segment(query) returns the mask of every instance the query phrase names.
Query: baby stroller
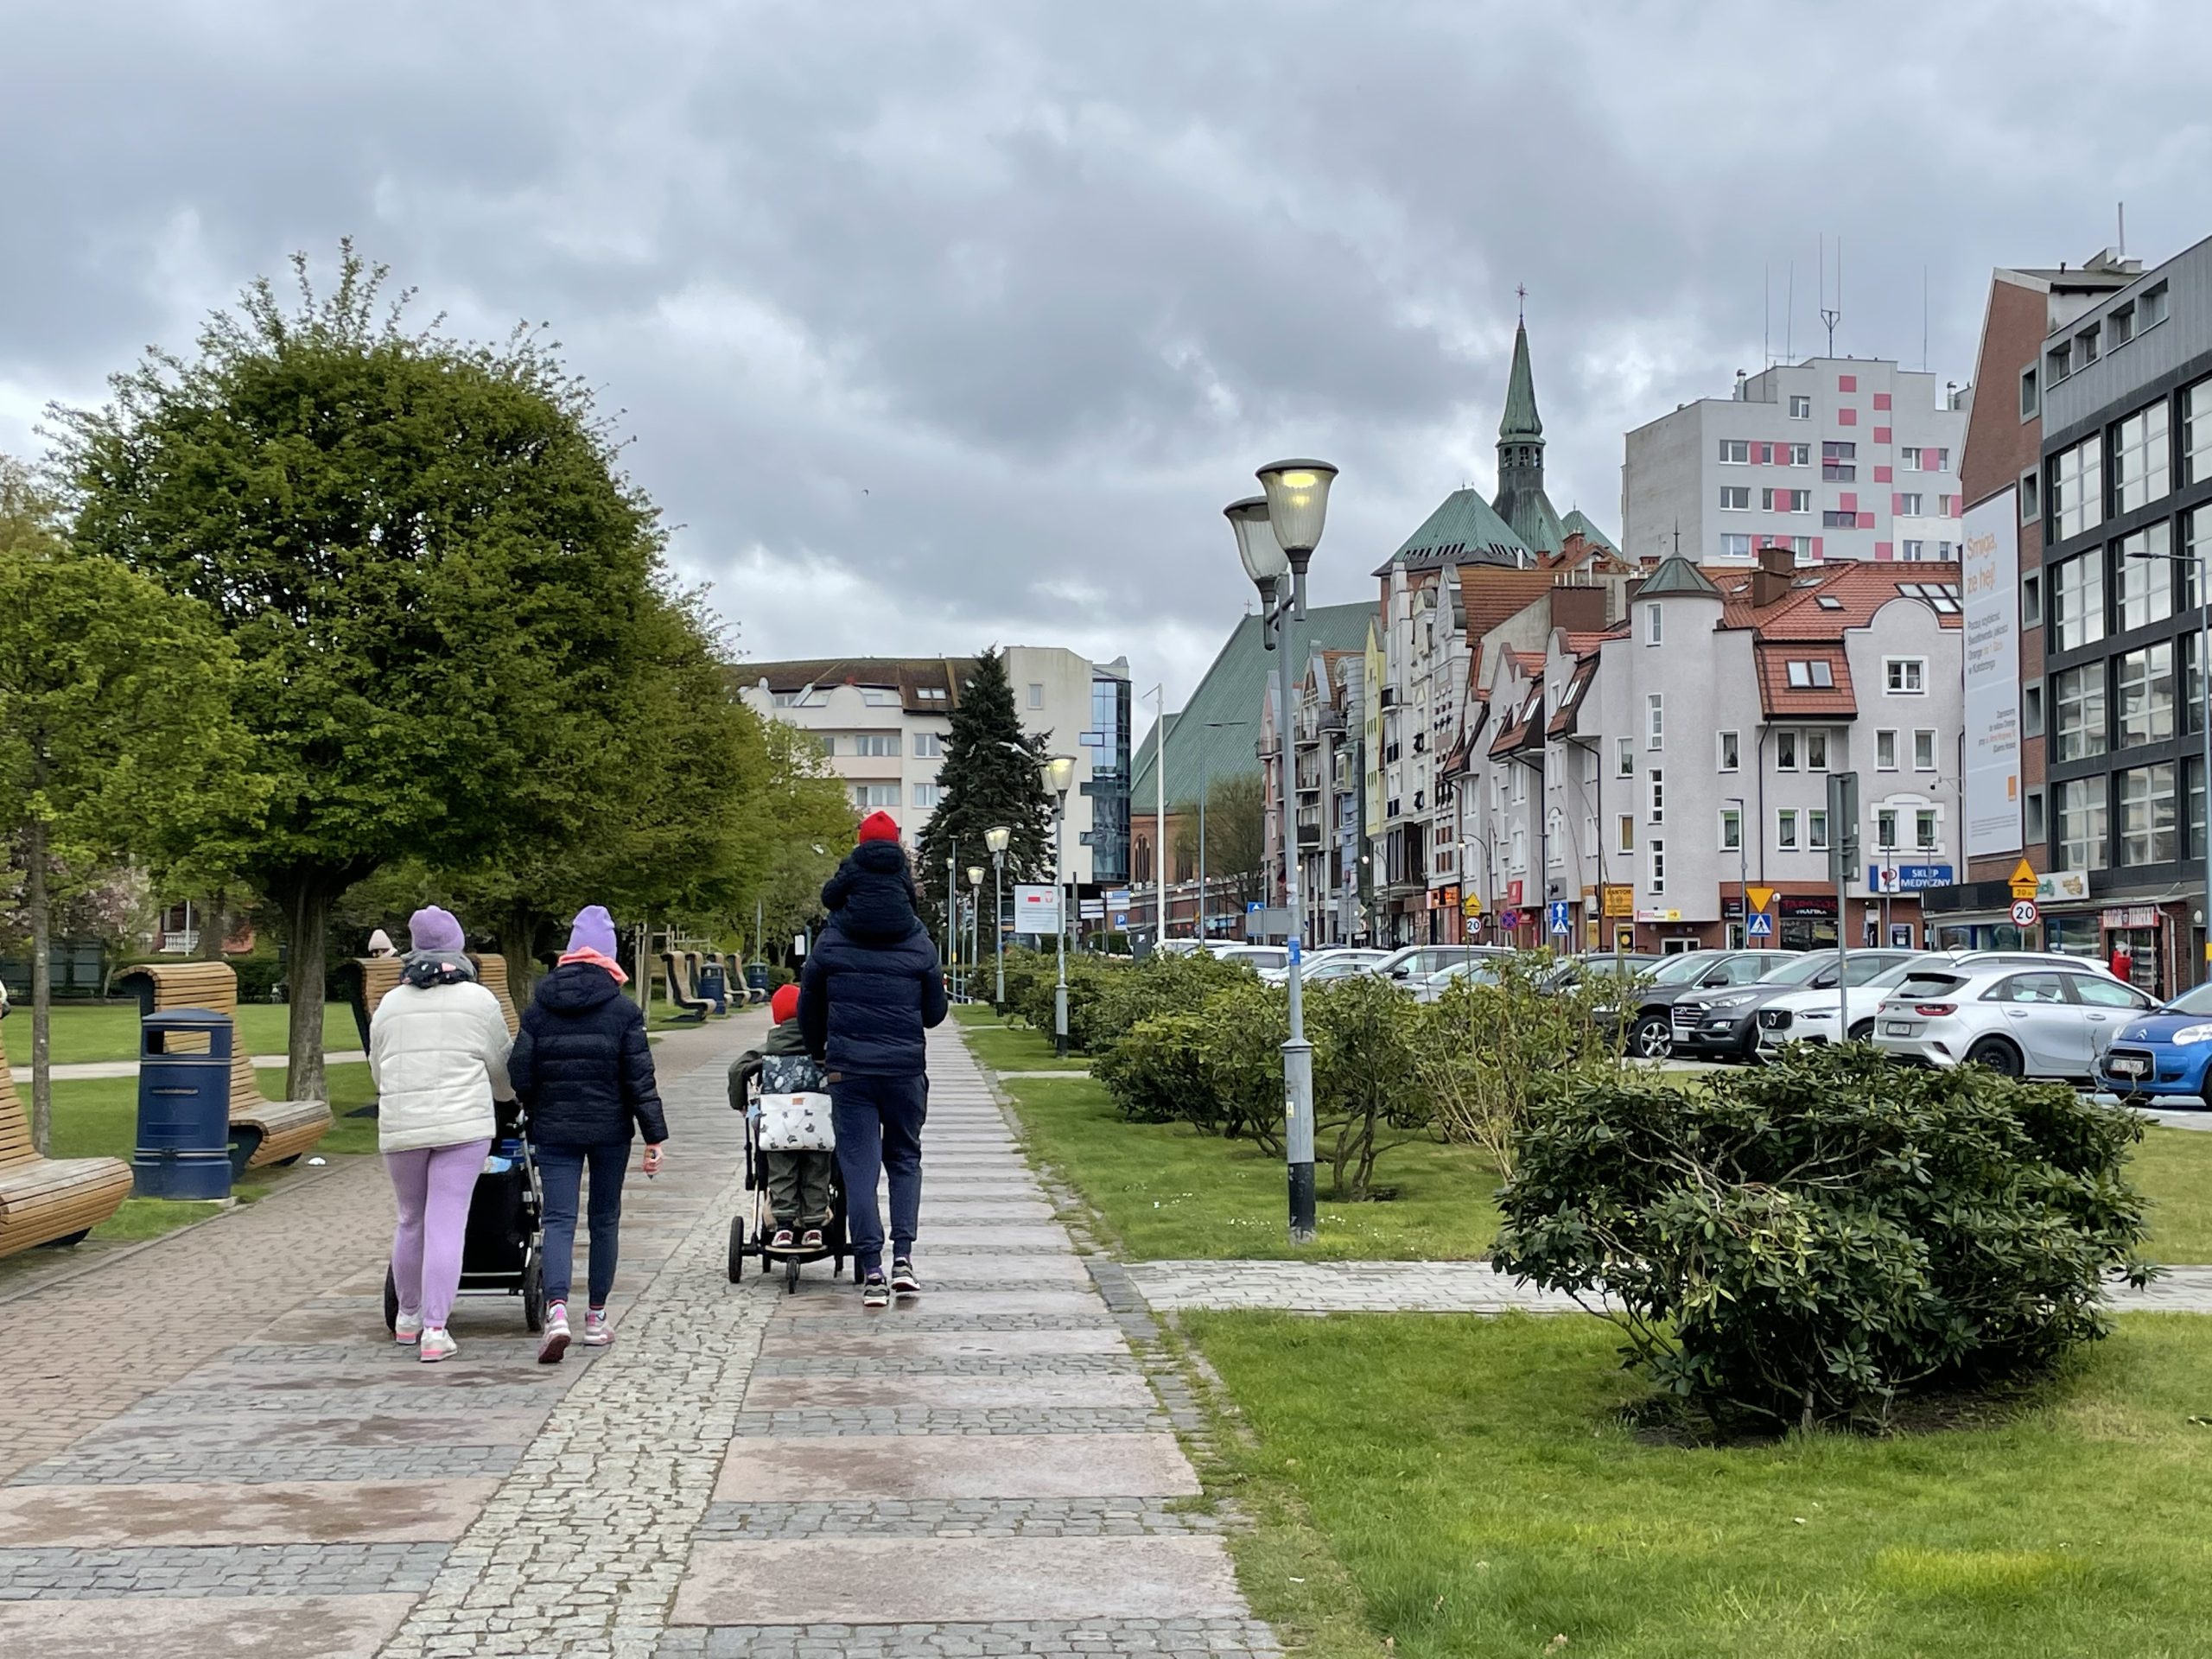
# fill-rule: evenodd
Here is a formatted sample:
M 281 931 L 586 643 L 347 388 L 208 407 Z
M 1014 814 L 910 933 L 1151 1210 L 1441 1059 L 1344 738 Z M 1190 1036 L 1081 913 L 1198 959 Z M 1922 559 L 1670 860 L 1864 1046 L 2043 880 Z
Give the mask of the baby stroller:
M 823 1245 L 820 1249 L 771 1250 L 768 1242 L 773 1231 L 764 1150 L 760 1143 L 760 1120 L 749 1109 L 760 1090 L 761 1075 L 756 1067 L 745 1077 L 745 1188 L 752 1196 L 749 1212 L 733 1217 L 728 1233 L 728 1275 L 731 1283 L 741 1282 L 747 1256 L 755 1256 L 763 1276 L 782 1266 L 786 1294 L 798 1291 L 804 1264 L 827 1258 L 833 1262 L 833 1274 L 843 1273 L 848 1252 L 846 1205 L 836 1160 L 831 1160 L 830 1220 L 823 1230 Z M 854 1274 L 856 1283 L 860 1276 L 856 1262 Z
M 520 1108 L 502 1105 L 499 1133 L 474 1185 L 464 1238 L 460 1292 L 520 1295 L 526 1331 L 537 1334 L 544 1325 L 543 1189 Z M 388 1264 L 384 1289 L 384 1310 L 388 1329 L 395 1329 L 399 1308 L 396 1284 Z

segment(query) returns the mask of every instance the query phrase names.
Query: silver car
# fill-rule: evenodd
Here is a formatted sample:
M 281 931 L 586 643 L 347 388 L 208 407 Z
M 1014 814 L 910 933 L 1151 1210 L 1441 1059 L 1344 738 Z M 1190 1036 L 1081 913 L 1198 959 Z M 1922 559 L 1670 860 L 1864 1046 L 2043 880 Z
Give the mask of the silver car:
M 1867 1042 L 1873 1039 L 1875 1011 L 1881 1000 L 1912 974 L 1928 969 L 2046 967 L 2057 970 L 2112 976 L 2104 963 L 2097 959 L 2047 952 L 1981 950 L 1921 953 L 1847 990 L 1845 1039 Z M 1824 1044 L 1838 1040 L 1837 995 L 1832 987 L 1818 990 L 1796 990 L 1765 1000 L 1758 1008 L 1759 1057 L 1771 1059 L 1788 1041 Z
M 2110 976 L 2054 968 L 1960 963 L 1916 969 L 1885 994 L 1876 1010 L 1873 1039 L 1878 1049 L 1895 1058 L 1947 1067 L 1968 1061 L 2008 1076 L 2087 1081 L 2093 1077 L 2101 1053 L 2129 1015 L 2158 1006 L 2149 995 Z
M 1328 983 L 1339 979 L 1370 973 L 1391 953 L 1366 948 L 1342 947 L 1312 952 L 1302 960 L 1301 982 L 1306 984 Z M 1287 964 L 1260 969 L 1260 977 L 1270 984 L 1281 984 L 1287 982 Z

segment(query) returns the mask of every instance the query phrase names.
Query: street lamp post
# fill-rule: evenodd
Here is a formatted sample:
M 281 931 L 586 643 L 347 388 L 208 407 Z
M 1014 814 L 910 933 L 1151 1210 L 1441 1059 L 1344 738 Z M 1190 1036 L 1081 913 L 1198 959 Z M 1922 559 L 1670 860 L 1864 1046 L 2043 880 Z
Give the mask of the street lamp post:
M 1074 778 L 1076 761 L 1070 756 L 1054 756 L 1039 763 L 1040 773 L 1055 798 L 1055 870 L 1056 909 L 1059 913 L 1056 937 L 1057 954 L 1057 980 L 1055 992 L 1055 1040 L 1057 1055 L 1064 1058 L 1069 1052 L 1065 862 L 1065 813 L 1067 796 Z
M 980 892 L 984 869 L 979 866 L 970 866 L 966 871 L 969 887 L 969 971 L 971 975 L 980 964 Z
M 2125 556 L 2185 566 L 2191 569 L 2199 616 L 2196 667 L 2204 690 L 2196 709 L 2202 732 L 2202 775 L 2208 804 L 2202 863 L 2204 889 L 2200 909 L 2206 931 L 2206 941 L 2196 969 L 2199 983 L 2212 975 L 2212 657 L 2207 657 L 2212 647 L 2212 537 L 2199 536 L 2196 550 L 2185 554 L 2131 551 Z M 2188 790 L 2184 782 L 2178 791 L 2183 842 L 2185 849 L 2189 826 Z
M 1012 830 L 1008 826 L 997 826 L 986 830 L 985 841 L 992 860 L 995 904 L 994 925 L 996 991 L 995 1006 L 1002 1010 L 1005 1001 L 1003 950 L 1004 944 L 1002 896 L 1004 857 L 1010 842 Z
M 1259 469 L 1263 495 L 1238 500 L 1226 509 L 1246 574 L 1261 593 L 1268 647 L 1276 652 L 1278 758 L 1281 771 L 1288 1037 L 1283 1046 L 1290 1242 L 1307 1244 L 1315 1237 L 1315 1177 L 1312 1046 L 1305 1037 L 1302 1010 L 1302 957 L 1290 720 L 1292 707 L 1292 622 L 1303 618 L 1306 569 L 1324 529 L 1328 494 L 1337 470 L 1325 462 L 1290 460 Z

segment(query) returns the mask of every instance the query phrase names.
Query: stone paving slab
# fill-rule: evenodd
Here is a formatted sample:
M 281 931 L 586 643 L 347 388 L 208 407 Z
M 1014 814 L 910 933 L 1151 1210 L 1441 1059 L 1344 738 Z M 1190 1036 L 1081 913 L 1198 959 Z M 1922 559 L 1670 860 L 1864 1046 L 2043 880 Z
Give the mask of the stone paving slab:
M 275 1450 L 246 1446 L 188 1457 L 125 1452 L 114 1456 L 71 1451 L 16 1475 L 12 1484 L 123 1484 L 231 1482 L 252 1484 L 323 1480 L 341 1482 L 461 1479 L 505 1476 L 521 1456 L 521 1445 L 423 1441 L 418 1437 L 388 1447 L 360 1449 L 311 1446 Z
M 925 1226 L 916 1249 L 916 1262 L 921 1268 L 925 1296 L 937 1296 L 953 1291 L 1006 1287 L 1089 1286 L 1089 1277 L 1079 1258 L 1068 1250 L 1056 1254 L 1021 1253 L 1004 1249 L 982 1253 L 969 1250 L 939 1255 L 932 1255 L 933 1239 Z
M 880 1375 L 850 1377 L 754 1376 L 743 1401 L 747 1411 L 786 1408 L 799 1402 L 809 1410 L 853 1408 L 951 1410 L 1027 1408 L 1114 1407 L 1151 1409 L 1154 1397 L 1141 1375 L 1079 1375 L 1032 1369 L 1004 1375 L 944 1374 L 920 1376 Z
M 1079 1375 L 1143 1376 L 1142 1369 L 1127 1351 L 1097 1353 L 992 1354 L 943 1356 L 910 1353 L 903 1344 L 879 1344 L 872 1352 L 858 1357 L 815 1354 L 785 1357 L 764 1354 L 754 1361 L 753 1378 L 791 1379 L 915 1377 L 941 1379 L 960 1376 L 1025 1377 Z
M 490 1479 L 457 1479 L 433 1482 L 296 1482 L 239 1485 L 181 1483 L 97 1486 L 54 1485 L 0 1487 L 0 1547 L 48 1546 L 95 1549 L 149 1544 L 238 1545 L 305 1541 L 320 1543 L 442 1541 L 456 1538 L 497 1487 Z
M 272 1421 L 241 1422 L 239 1414 L 136 1413 L 118 1418 L 80 1439 L 59 1462 L 78 1458 L 130 1459 L 184 1463 L 237 1450 L 329 1452 L 410 1449 L 427 1444 L 525 1446 L 537 1433 L 552 1403 L 528 1411 L 474 1414 L 455 1402 L 429 1402 L 416 1410 L 385 1409 L 369 1415 L 289 1416 L 270 1413 Z
M 1053 1287 L 995 1291 L 965 1287 L 927 1293 L 874 1315 L 886 1322 L 926 1316 L 986 1315 L 999 1317 L 1052 1315 L 1105 1317 L 1105 1310 L 1094 1293 L 1071 1285 L 1066 1288 Z M 849 1318 L 857 1310 L 857 1298 L 847 1294 L 835 1299 L 799 1297 L 789 1317 L 803 1324 L 810 1319 Z
M 710 1505 L 696 1535 L 700 1541 L 739 1541 L 833 1536 L 910 1537 L 1090 1537 L 1211 1535 L 1224 1529 L 1218 1516 L 1158 1498 L 1086 1497 L 1071 1497 L 893 1501 L 877 1499 L 764 1503 L 717 1503 Z
M 220 1597 L 418 1593 L 428 1588 L 448 1550 L 444 1542 L 321 1544 L 279 1543 L 239 1547 L 164 1545 L 92 1550 L 67 1548 L 0 1548 L 0 1602 L 100 1599 L 145 1596 L 192 1599 Z
M 270 1599 L 229 1598 L 189 1599 L 149 1597 L 97 1600 L 42 1600 L 0 1605 L 0 1652 L 29 1659 L 369 1659 L 404 1617 L 412 1598 L 408 1592 L 357 1596 L 304 1596 Z
M 972 1438 L 763 1439 L 733 1443 L 714 1491 L 717 1502 L 761 1502 L 858 1498 L 893 1500 L 1028 1499 L 1095 1497 L 1165 1497 L 1196 1496 L 1199 1484 L 1172 1434 L 1157 1433 L 1043 1435 L 985 1440 Z
M 740 1412 L 734 1430 L 740 1436 L 949 1435 L 1005 1437 L 1038 1434 L 1132 1433 L 1167 1427 L 1165 1416 L 1151 1408 L 1041 1406 L 1026 1403 L 1016 1406 L 972 1408 L 812 1407 Z
M 1007 1659 L 1276 1659 L 1283 1651 L 1271 1630 L 1261 1621 L 1243 1618 L 1201 1620 L 1032 1621 L 866 1626 L 836 1624 L 768 1627 L 678 1628 L 664 1635 L 653 1659 L 950 1659 L 995 1655 Z
M 951 1252 L 982 1251 L 1033 1253 L 1069 1251 L 1073 1246 L 1065 1229 L 1054 1223 L 974 1222 L 931 1217 L 927 1234 L 929 1252 L 933 1255 Z
M 1136 1537 L 1114 1539 L 1110 1549 L 1089 1538 L 998 1537 L 988 1539 L 848 1538 L 742 1543 L 703 1542 L 696 1546 L 670 1620 L 672 1624 L 987 1622 L 1003 1619 L 1116 1619 L 1235 1618 L 1247 1613 L 1220 1542 L 1211 1537 Z
M 855 1318 L 856 1329 L 834 1333 L 821 1328 L 823 1321 L 810 1321 L 796 1328 L 789 1319 L 774 1323 L 762 1341 L 763 1357 L 862 1360 L 892 1355 L 941 1359 L 1071 1356 L 1126 1356 L 1128 1344 L 1117 1328 L 1103 1321 L 1052 1329 L 963 1330 L 918 1324 L 927 1315 L 912 1315 L 891 1322 Z

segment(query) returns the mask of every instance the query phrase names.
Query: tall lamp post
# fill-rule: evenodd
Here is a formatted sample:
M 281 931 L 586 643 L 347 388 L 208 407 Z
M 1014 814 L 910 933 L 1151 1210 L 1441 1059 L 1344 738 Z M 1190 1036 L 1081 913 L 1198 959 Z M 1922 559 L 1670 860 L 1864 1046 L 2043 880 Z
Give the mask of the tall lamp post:
M 985 841 L 991 857 L 994 877 L 994 927 L 996 990 L 995 1006 L 1002 1009 L 1005 1002 L 1003 961 L 1004 938 L 1002 903 L 1003 861 L 1013 833 L 1008 826 L 996 826 L 986 830 Z
M 1056 912 L 1059 914 L 1057 932 L 1057 976 L 1054 1008 L 1056 1054 L 1064 1058 L 1068 1053 L 1068 991 L 1066 977 L 1066 933 L 1065 862 L 1065 817 L 1066 798 L 1074 779 L 1076 763 L 1072 756 L 1053 756 L 1039 763 L 1043 781 L 1055 798 L 1055 863 Z
M 966 871 L 969 887 L 969 971 L 971 976 L 980 964 L 980 890 L 984 873 L 982 866 L 970 866 Z
M 2203 780 L 2208 802 L 2212 802 L 2212 657 L 2207 654 L 2212 648 L 2212 538 L 2199 535 L 2196 550 L 2183 554 L 2132 551 L 2126 557 L 2157 561 L 2188 568 L 2195 589 L 2193 596 L 2199 612 L 2196 666 L 2202 690 L 2194 709 L 2202 729 Z M 2208 806 L 2202 868 L 2204 890 L 2199 911 L 2206 931 L 2206 941 L 2196 969 L 2199 983 L 2212 976 L 2212 806 Z M 2182 839 L 2185 855 L 2189 828 L 2188 791 L 2184 781 L 2179 791 Z
M 950 842 L 947 861 L 946 915 L 946 955 L 948 973 L 955 995 L 958 993 L 959 961 L 958 939 L 957 843 L 956 840 Z
M 1282 1048 L 1286 1096 L 1286 1134 L 1290 1241 L 1295 1245 L 1312 1243 L 1315 1236 L 1315 1168 L 1312 1048 L 1304 1033 L 1302 1007 L 1302 957 L 1291 733 L 1293 621 L 1303 619 L 1306 569 L 1324 529 L 1328 495 L 1337 468 L 1325 462 L 1298 459 L 1260 468 L 1261 496 L 1240 499 L 1224 510 L 1236 537 L 1243 567 L 1261 594 L 1267 647 L 1276 652 L 1277 728 L 1281 778 L 1288 1036 Z

